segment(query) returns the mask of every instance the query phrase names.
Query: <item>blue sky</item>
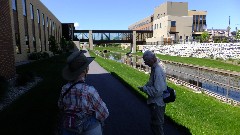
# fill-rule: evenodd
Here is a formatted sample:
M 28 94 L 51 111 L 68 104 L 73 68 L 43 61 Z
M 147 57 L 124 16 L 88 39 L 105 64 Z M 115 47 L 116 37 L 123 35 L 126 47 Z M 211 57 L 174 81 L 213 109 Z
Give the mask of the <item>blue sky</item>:
M 67 23 L 69 22 L 74 23 L 78 23 L 79 26 L 75 29 L 84 30 L 123 30 L 128 29 L 128 26 L 154 13 L 154 8 L 165 2 L 167 0 L 41 0 L 44 5 L 63 23 Z M 188 10 L 205 10 L 208 12 L 207 17 L 207 28 L 210 29 L 213 27 L 215 29 L 226 29 L 228 25 L 228 19 L 231 15 L 231 31 L 234 31 L 237 26 L 240 30 L 240 0 L 181 0 L 183 1 L 175 0 L 171 0 L 174 2 L 188 2 Z

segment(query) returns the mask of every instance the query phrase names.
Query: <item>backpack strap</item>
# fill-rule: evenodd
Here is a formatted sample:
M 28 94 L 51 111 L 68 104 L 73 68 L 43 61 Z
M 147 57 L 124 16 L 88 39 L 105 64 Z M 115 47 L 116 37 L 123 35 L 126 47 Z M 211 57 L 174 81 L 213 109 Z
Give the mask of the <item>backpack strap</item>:
M 74 83 L 63 93 L 62 98 L 63 99 L 66 94 L 72 89 L 72 87 L 79 83 L 85 83 L 83 81 L 79 81 Z

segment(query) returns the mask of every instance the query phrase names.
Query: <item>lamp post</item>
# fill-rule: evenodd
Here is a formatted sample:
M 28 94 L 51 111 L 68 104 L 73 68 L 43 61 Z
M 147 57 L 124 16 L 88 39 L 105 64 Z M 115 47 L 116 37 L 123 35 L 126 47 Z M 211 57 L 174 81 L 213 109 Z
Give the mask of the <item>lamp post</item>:
M 184 35 L 184 45 L 186 40 L 185 37 L 185 33 Z

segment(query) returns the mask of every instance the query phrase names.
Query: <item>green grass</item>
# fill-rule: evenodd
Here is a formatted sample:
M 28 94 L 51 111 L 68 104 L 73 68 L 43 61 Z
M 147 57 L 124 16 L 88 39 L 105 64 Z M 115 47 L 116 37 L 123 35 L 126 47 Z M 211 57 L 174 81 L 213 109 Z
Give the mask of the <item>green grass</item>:
M 61 75 L 62 68 L 65 66 L 67 54 L 63 55 L 55 56 L 49 59 L 44 60 L 36 61 L 32 63 L 24 65 L 17 67 L 17 73 L 22 73 L 30 71 L 35 72 L 37 76 L 43 77 L 43 81 L 26 93 L 20 97 L 14 102 L 4 110 L 0 114 L 0 124 L 1 128 L 0 133 L 2 135 L 10 134 L 27 135 L 46 135 L 53 134 L 54 128 L 55 128 L 58 109 L 57 106 L 57 102 L 61 89 L 62 85 L 65 83 Z
M 235 71 L 240 72 L 240 66 L 228 63 L 223 62 L 221 61 L 209 59 L 202 58 L 186 57 L 171 56 L 167 55 L 163 55 L 157 54 L 157 58 L 158 57 L 163 60 L 167 60 L 177 62 L 188 64 L 203 66 L 208 67 L 221 69 L 226 70 Z
M 188 64 L 203 66 L 208 67 L 221 69 L 226 70 L 235 71 L 240 72 L 240 65 L 236 65 L 232 64 L 217 60 L 203 58 L 185 57 L 173 56 L 167 55 L 163 55 L 157 54 L 157 57 L 161 59 L 162 60 L 166 60 L 176 62 Z M 110 47 L 97 47 L 93 49 L 100 50 L 105 50 L 105 49 L 109 50 L 113 52 L 124 52 L 118 48 Z M 141 56 L 142 56 L 143 53 L 139 52 L 138 52 L 134 54 Z M 125 53 L 129 52 L 129 50 L 125 52 Z
M 177 94 L 177 98 L 175 102 L 167 105 L 166 111 L 166 115 L 171 118 L 174 122 L 187 128 L 192 134 L 199 135 L 238 135 L 240 132 L 240 107 L 234 107 L 230 105 L 220 102 L 213 98 L 203 94 L 197 94 L 186 88 L 181 86 L 178 86 L 170 82 L 167 83 L 176 90 Z M 139 94 L 142 98 L 147 99 L 147 95 L 138 91 L 137 86 L 143 85 L 147 81 L 149 76 L 139 71 L 128 66 L 111 60 L 107 60 L 97 56 L 93 53 L 91 53 L 91 56 L 95 56 L 98 63 L 107 70 L 113 74 L 116 75 L 136 92 L 139 92 Z

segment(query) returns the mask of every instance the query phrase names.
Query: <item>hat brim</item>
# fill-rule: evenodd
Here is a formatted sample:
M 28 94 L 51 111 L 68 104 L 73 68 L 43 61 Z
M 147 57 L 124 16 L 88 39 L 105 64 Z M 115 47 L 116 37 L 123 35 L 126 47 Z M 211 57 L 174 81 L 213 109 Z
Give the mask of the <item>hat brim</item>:
M 77 79 L 77 78 L 89 65 L 95 58 L 96 57 L 87 57 L 87 62 L 77 70 L 73 72 L 72 73 L 69 69 L 69 66 L 68 65 L 64 67 L 64 69 L 62 71 L 62 75 L 65 80 L 72 81 L 76 79 Z

